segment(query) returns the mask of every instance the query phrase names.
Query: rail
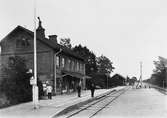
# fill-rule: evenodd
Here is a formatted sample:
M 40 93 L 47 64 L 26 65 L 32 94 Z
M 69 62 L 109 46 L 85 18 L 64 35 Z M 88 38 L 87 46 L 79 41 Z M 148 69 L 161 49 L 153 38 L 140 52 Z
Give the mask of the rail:
M 91 118 L 94 116 L 103 109 L 116 99 L 126 91 L 130 88 L 129 87 L 127 88 L 126 88 L 114 91 L 109 92 L 106 94 L 97 98 L 98 99 L 94 99 L 96 100 L 89 103 L 85 106 L 86 105 L 80 106 L 80 108 L 76 110 L 75 110 L 72 112 L 64 116 L 66 118 L 70 118 L 80 113 L 85 110 L 86 110 L 91 107 L 98 104 L 99 103 L 103 101 L 106 101 L 106 103 L 100 107 L 96 109 L 98 110 L 92 113 L 90 113 L 92 114 L 88 117 Z M 113 99 L 109 98 L 112 97 L 113 97 Z M 106 100 L 108 99 L 109 101 Z

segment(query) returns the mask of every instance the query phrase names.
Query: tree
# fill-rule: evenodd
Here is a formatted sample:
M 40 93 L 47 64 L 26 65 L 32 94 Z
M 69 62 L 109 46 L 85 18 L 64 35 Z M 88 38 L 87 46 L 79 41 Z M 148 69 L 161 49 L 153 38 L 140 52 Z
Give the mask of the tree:
M 127 83 L 128 82 L 129 82 L 130 79 L 128 75 L 126 78 Z
M 135 83 L 136 81 L 137 83 L 137 79 L 134 75 L 130 80 L 129 78 L 129 83 L 130 85 L 134 85 Z
M 86 47 L 87 46 L 78 45 L 73 48 L 73 51 L 85 59 L 86 69 L 86 75 L 88 75 L 92 77 L 91 81 L 87 80 L 86 85 L 88 89 L 89 87 L 91 82 L 95 83 L 98 86 L 102 88 L 106 88 L 107 78 L 110 78 L 105 74 L 109 74 L 112 70 L 113 72 L 114 67 L 112 66 L 112 62 L 106 57 L 104 56 L 97 58 L 95 54 Z M 98 60 L 99 58 L 99 62 L 98 64 Z M 99 69 L 100 71 L 97 70 Z
M 97 73 L 93 75 L 91 81 L 92 79 L 92 81 L 95 85 L 100 87 L 101 88 L 107 88 L 106 84 L 107 82 L 106 78 L 107 78 L 105 74 Z
M 61 45 L 71 49 L 72 45 L 71 44 L 71 39 L 69 38 L 62 38 L 61 37 L 60 42 Z
M 97 58 L 97 60 L 98 72 L 102 73 L 106 74 L 104 73 L 109 73 L 113 72 L 113 69 L 115 69 L 112 65 L 113 63 L 105 56 L 101 55 L 101 56 Z
M 151 80 L 148 80 L 153 84 L 155 84 L 162 87 L 162 86 L 166 85 L 165 86 L 167 85 L 164 83 L 166 76 L 166 71 L 167 71 L 165 66 L 167 65 L 167 59 L 164 58 L 159 56 L 158 59 L 158 61 L 154 61 L 155 69 L 154 68 L 153 73 L 151 77 Z
M 8 99 L 10 102 L 10 104 L 15 104 L 25 102 L 32 100 L 32 86 L 30 84 L 30 77 L 33 75 L 29 73 L 27 73 L 28 69 L 26 67 L 25 59 L 21 57 L 17 56 L 14 57 L 10 57 L 9 60 L 8 66 L 3 69 L 5 74 L 7 75 L 2 81 L 0 87 L 0 91 L 5 94 Z M 40 85 L 41 82 L 39 80 L 37 84 Z M 41 88 L 38 89 L 41 90 Z M 41 96 L 41 93 L 40 94 Z
M 75 46 L 73 49 L 73 51 L 85 59 L 86 67 L 85 66 L 86 70 L 86 74 L 88 75 L 92 75 L 92 74 L 97 72 L 96 56 L 96 55 L 85 46 L 84 47 L 81 45 L 77 45 L 79 46 Z

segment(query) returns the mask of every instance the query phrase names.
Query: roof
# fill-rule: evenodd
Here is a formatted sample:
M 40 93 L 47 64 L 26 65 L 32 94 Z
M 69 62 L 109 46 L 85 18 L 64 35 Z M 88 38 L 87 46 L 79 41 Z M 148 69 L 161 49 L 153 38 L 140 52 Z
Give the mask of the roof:
M 63 74 L 62 77 L 69 76 L 73 77 L 80 78 L 84 77 L 84 75 L 80 73 L 72 72 L 67 71 L 63 70 L 62 71 Z
M 113 77 L 118 76 L 124 79 L 126 79 L 126 78 L 119 74 L 116 74 L 111 77 L 111 78 L 115 78 Z
M 82 57 L 75 53 L 70 49 L 64 46 L 63 46 L 52 40 L 47 39 L 49 38 L 44 38 L 42 39 L 37 36 L 37 40 L 39 40 L 53 49 L 57 51 L 60 51 L 58 50 L 62 49 L 62 53 L 64 53 L 66 55 L 71 56 L 78 59 L 82 61 L 84 61 L 84 59 Z M 34 34 L 32 31 L 21 26 L 17 26 L 16 28 L 9 33 L 6 37 L 2 39 L 0 43 L 7 37 L 9 36 L 16 31 L 19 30 L 19 29 L 24 31 L 31 35 L 33 38 Z

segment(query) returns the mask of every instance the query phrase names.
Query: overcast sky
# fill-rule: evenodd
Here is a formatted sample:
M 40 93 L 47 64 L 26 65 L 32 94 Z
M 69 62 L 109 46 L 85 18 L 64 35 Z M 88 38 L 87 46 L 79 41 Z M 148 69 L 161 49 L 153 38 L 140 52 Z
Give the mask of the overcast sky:
M 115 67 L 114 73 L 119 73 L 125 76 L 129 75 L 130 77 L 133 76 L 139 77 L 140 70 L 139 65 L 140 61 L 144 62 L 143 63 L 143 79 L 147 79 L 151 74 L 154 67 L 153 62 L 159 56 L 167 57 L 167 0 L 37 0 L 37 16 L 41 16 L 42 24 L 46 31 L 46 35 L 55 34 L 61 37 L 67 37 L 71 38 L 73 46 L 79 44 L 86 45 L 90 49 L 98 56 L 102 54 L 106 56 L 112 60 Z M 33 0 L 0 0 L 0 40 L 18 25 L 23 26 L 31 30 L 33 29 Z

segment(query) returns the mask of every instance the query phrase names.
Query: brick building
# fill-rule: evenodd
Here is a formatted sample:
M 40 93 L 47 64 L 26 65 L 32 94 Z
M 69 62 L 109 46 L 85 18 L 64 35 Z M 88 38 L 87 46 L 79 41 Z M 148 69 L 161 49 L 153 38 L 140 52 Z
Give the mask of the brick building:
M 50 35 L 48 39 L 45 36 L 45 30 L 42 26 L 42 24 L 40 20 L 39 21 L 39 25 L 36 31 L 37 31 L 37 75 L 40 80 L 44 83 L 48 82 L 52 84 L 54 89 L 55 94 L 56 93 L 65 92 L 75 91 L 76 86 L 81 80 L 83 89 L 85 88 L 85 68 L 84 59 L 74 53 L 72 50 L 57 43 L 57 36 L 55 35 Z M 9 33 L 6 37 L 2 39 L 0 43 L 1 47 L 1 59 L 2 65 L 7 65 L 10 60 L 10 56 L 11 57 L 17 56 L 24 57 L 26 61 L 27 68 L 32 69 L 33 69 L 33 32 L 21 26 L 17 26 L 14 30 Z

